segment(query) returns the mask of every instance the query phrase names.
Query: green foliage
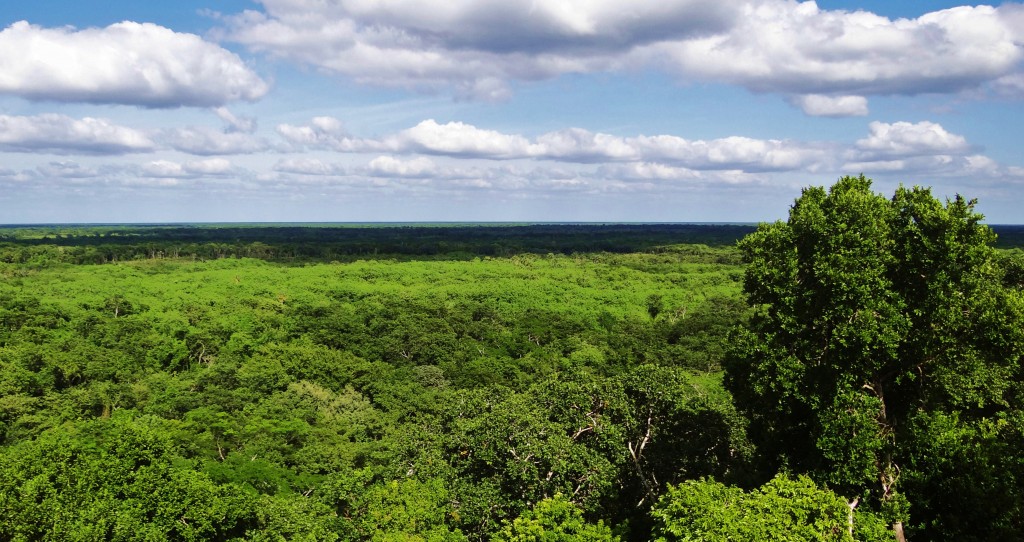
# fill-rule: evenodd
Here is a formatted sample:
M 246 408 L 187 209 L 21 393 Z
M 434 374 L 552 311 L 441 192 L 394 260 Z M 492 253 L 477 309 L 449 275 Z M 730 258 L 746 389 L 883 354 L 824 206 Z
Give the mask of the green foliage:
M 882 521 L 871 513 L 861 511 L 827 489 L 818 488 L 806 475 L 795 478 L 779 475 L 761 487 L 749 492 L 708 479 L 692 480 L 670 488 L 651 512 L 656 520 L 655 533 L 658 541 L 752 542 L 765 540 L 818 542 L 823 541 L 880 541 L 893 539 Z
M 777 531 L 804 532 L 856 496 L 855 539 L 891 536 L 879 519 L 911 518 L 907 529 L 915 539 L 1019 539 L 1024 481 L 1019 334 L 1022 310 L 1018 253 L 993 254 L 968 202 L 934 203 L 923 190 L 903 190 L 894 201 L 880 200 L 855 179 L 834 196 L 810 189 L 794 225 L 767 226 L 740 249 L 723 245 L 751 228 L 673 225 L 484 227 L 284 227 L 22 228 L 0 241 L 0 540 L 366 540 L 610 539 L 651 540 L 651 528 L 689 521 L 649 512 L 671 510 L 668 486 L 700 496 L 705 517 L 736 512 L 718 509 L 709 494 L 747 502 Z M 786 478 L 749 493 L 697 479 L 754 487 L 783 462 L 822 485 Z M 751 260 L 748 277 L 757 306 L 748 308 L 741 296 L 741 255 Z M 770 462 L 756 465 L 747 425 Z M 736 405 L 719 371 L 727 355 Z M 730 328 L 751 318 L 749 331 L 730 337 Z M 888 495 L 877 485 L 880 474 L 891 483 Z
M 467 540 L 459 530 L 449 528 L 450 516 L 453 512 L 452 498 L 443 481 L 435 478 L 424 481 L 409 478 L 400 481 L 396 480 L 373 486 L 359 499 L 364 511 L 358 528 L 364 538 L 377 541 L 399 541 L 454 542 Z
M 768 458 L 770 470 L 785 465 L 798 472 L 806 472 L 846 495 L 862 495 L 869 506 L 888 512 L 890 521 L 907 521 L 905 498 L 924 538 L 940 536 L 928 525 L 944 524 L 942 535 L 962 540 L 969 536 L 992 537 L 997 525 L 1021 522 L 1020 490 L 997 496 L 987 490 L 957 494 L 955 499 L 976 498 L 958 505 L 934 497 L 940 488 L 958 484 L 970 485 L 973 468 L 988 468 L 961 455 L 967 464 L 937 476 L 933 443 L 950 442 L 948 430 L 970 432 L 961 442 L 974 443 L 1003 437 L 986 437 L 982 429 L 1020 410 L 1020 398 L 1012 383 L 1019 382 L 1024 344 L 1024 306 L 1019 290 L 1004 288 L 991 230 L 982 224 L 972 202 L 959 197 L 942 204 L 923 188 L 899 188 L 891 200 L 871 191 L 870 181 L 862 176 L 841 178 L 830 190 L 807 188 L 791 209 L 788 221 L 765 225 L 739 243 L 748 264 L 743 288 L 757 311 L 746 330 L 738 335 L 728 360 L 726 384 L 751 420 L 752 435 Z M 1017 505 L 993 506 L 992 499 L 1008 499 Z M 933 417 L 957 422 L 952 425 L 933 424 Z M 985 514 L 963 514 L 964 509 L 993 511 Z M 955 529 L 942 518 L 960 518 Z M 1020 470 L 1002 473 L 1019 481 Z
M 484 540 L 557 493 L 594 519 L 613 520 L 636 540 L 647 538 L 647 510 L 666 485 L 695 476 L 735 476 L 747 456 L 742 421 L 722 389 L 717 371 L 732 320 L 743 318 L 737 251 L 708 236 L 698 245 L 676 244 L 697 231 L 686 227 L 549 227 L 515 230 L 501 247 L 492 246 L 498 229 L 329 228 L 312 230 L 174 229 L 55 232 L 25 229 L 0 250 L 0 484 L 0 539 L 73 539 L 334 540 Z M 566 254 L 598 245 L 617 251 Z
M 506 523 L 505 527 L 492 538 L 496 542 L 613 542 L 619 539 L 612 534 L 612 529 L 599 520 L 596 524 L 586 522 L 583 516 L 583 510 L 568 500 L 561 493 L 543 500 L 514 520 Z
M 69 426 L 45 432 L 37 439 L 5 449 L 0 459 L 0 531 L 5 539 L 20 540 L 110 539 L 115 540 L 224 540 L 244 530 L 275 532 L 276 526 L 267 531 L 261 517 L 267 504 L 234 486 L 215 484 L 201 473 L 185 467 L 188 463 L 176 451 L 168 434 L 174 431 L 174 424 L 150 417 L 117 416 L 87 424 L 78 429 Z M 276 531 L 283 535 L 311 535 L 324 529 L 316 520 L 305 520 L 305 525 Z

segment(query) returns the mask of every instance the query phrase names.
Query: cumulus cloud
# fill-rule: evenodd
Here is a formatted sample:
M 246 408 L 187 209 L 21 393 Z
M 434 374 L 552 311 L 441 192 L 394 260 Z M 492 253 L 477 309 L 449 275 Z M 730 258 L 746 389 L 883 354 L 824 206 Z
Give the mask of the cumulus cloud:
M 288 158 L 277 162 L 273 167 L 273 170 L 278 172 L 317 176 L 340 175 L 346 174 L 347 169 L 342 166 L 335 164 L 329 164 L 317 159 L 311 158 Z
M 115 187 L 120 190 L 184 187 L 197 187 L 203 184 L 220 189 L 226 186 L 239 187 L 244 186 L 244 179 L 251 177 L 251 172 L 237 167 L 222 158 L 182 162 L 157 160 L 142 164 L 109 163 L 103 164 L 82 164 L 72 160 L 51 161 L 20 172 L 7 178 L 0 173 L 0 184 L 7 180 L 10 187 L 19 189 L 42 188 L 53 189 L 57 187 L 72 186 L 77 190 L 97 190 L 90 192 L 77 192 L 103 198 L 103 191 Z
M 311 146 L 326 147 L 335 146 L 348 136 L 340 120 L 330 116 L 319 116 L 312 119 L 309 125 L 299 126 L 284 124 L 278 125 L 276 129 L 279 134 L 290 143 L 300 146 Z
M 697 192 L 708 197 L 754 197 L 768 197 L 782 188 L 795 191 L 802 185 L 846 173 L 865 173 L 886 182 L 923 178 L 942 184 L 970 179 L 971 184 L 1020 182 L 1024 175 L 1022 168 L 1007 167 L 977 152 L 964 137 L 931 122 L 869 123 L 862 138 L 845 142 L 765 140 L 738 136 L 707 140 L 687 139 L 673 135 L 639 135 L 627 137 L 572 128 L 531 136 L 480 128 L 470 124 L 429 121 L 378 139 L 360 139 L 346 134 L 337 118 L 321 117 L 305 126 L 293 126 L 298 140 L 310 143 L 281 154 L 275 166 L 249 171 L 220 156 L 190 160 L 160 158 L 133 165 L 95 163 L 99 159 L 51 161 L 19 170 L 0 170 L 0 182 L 9 190 L 35 186 L 113 187 L 146 189 L 196 186 L 238 194 L 323 195 L 469 198 L 480 193 L 527 202 L 552 201 L 580 201 L 584 198 L 609 196 L 611 204 L 631 195 L 643 195 L 649 202 L 691 198 Z M 334 148 L 340 138 L 363 145 L 354 156 L 333 155 L 340 161 L 332 162 L 329 153 L 305 154 L 306 147 Z M 334 137 L 306 137 L 317 133 Z
M 361 139 L 343 135 L 340 124 L 320 118 L 308 126 L 281 125 L 277 131 L 290 142 L 345 152 L 374 152 L 383 150 L 394 153 L 432 155 L 471 159 L 506 160 L 529 159 L 577 163 L 593 163 L 651 161 L 701 169 L 723 169 L 742 168 L 761 171 L 798 169 L 812 164 L 825 154 L 825 150 L 791 141 L 730 137 L 713 140 L 690 140 L 670 135 L 623 137 L 575 128 L 546 133 L 532 139 L 518 134 L 508 134 L 459 122 L 440 123 L 430 118 L 413 127 L 379 139 Z
M 0 115 L 0 151 L 73 155 L 113 155 L 150 152 L 162 148 L 169 148 L 190 154 L 207 156 L 234 154 L 248 154 L 269 150 L 273 147 L 265 138 L 249 133 L 231 130 L 223 131 L 206 127 L 173 128 L 155 131 L 145 131 L 116 124 L 107 119 L 87 117 L 78 119 L 59 114 L 48 113 L 32 116 L 16 116 Z
M 676 181 L 684 180 L 689 181 L 703 178 L 702 173 L 693 169 L 646 162 L 638 162 L 627 164 L 618 164 L 600 167 L 599 171 L 602 176 L 615 179 L 649 181 L 647 180 Z
M 868 115 L 868 103 L 866 98 L 862 96 L 829 96 L 817 94 L 810 94 L 792 98 L 791 102 L 801 108 L 805 114 L 810 116 L 831 117 L 840 117 L 863 116 Z
M 739 84 L 754 90 L 803 94 L 832 94 L 855 95 L 954 92 L 975 87 L 1013 72 L 1022 57 L 1019 34 L 997 9 L 989 6 L 965 6 L 926 14 L 919 18 L 893 20 L 863 11 L 850 12 L 820 10 L 815 3 L 767 0 L 745 4 L 744 14 L 728 32 L 693 40 L 658 43 L 647 48 L 642 54 L 662 59 L 668 67 L 686 75 Z
M 235 132 L 252 133 L 256 131 L 257 125 L 256 119 L 252 117 L 235 115 L 227 108 L 222 106 L 214 109 L 214 113 L 227 125 L 226 131 L 231 132 Z
M 822 159 L 827 152 L 813 145 L 793 141 L 756 139 L 740 136 L 733 136 L 712 140 L 691 140 L 669 135 L 654 136 L 643 136 L 625 139 L 628 143 L 641 149 L 640 160 L 654 160 L 699 169 L 743 169 L 749 171 L 793 170 L 808 167 Z
M 387 0 L 376 2 L 344 0 L 327 4 L 303 0 L 263 0 L 263 4 L 269 16 L 282 20 L 314 10 L 329 20 L 352 20 L 382 28 L 401 28 L 429 43 L 442 44 L 454 48 L 471 48 L 496 52 L 525 51 L 537 52 L 566 49 L 619 47 L 623 44 L 641 43 L 671 36 L 700 34 L 727 26 L 734 10 L 729 4 L 712 0 L 666 0 L 661 2 L 641 1 L 627 5 L 611 0 L 518 3 L 495 0 L 452 0 L 441 5 L 421 0 Z
M 1009 172 L 1016 168 L 1004 168 L 996 161 L 986 156 L 980 155 L 969 155 L 964 158 L 964 168 L 971 172 L 991 177 L 1000 175 L 1004 171 Z
M 46 28 L 19 21 L 0 32 L 0 93 L 12 94 L 32 100 L 138 105 L 147 107 L 218 106 L 237 100 L 257 100 L 268 91 L 268 85 L 236 55 L 193 34 L 181 33 L 150 23 L 121 22 L 104 28 L 75 29 L 70 27 Z
M 206 156 L 237 154 L 250 154 L 268 150 L 272 147 L 267 140 L 249 133 L 234 131 L 222 131 L 207 127 L 188 127 L 163 130 L 158 138 L 162 143 L 176 150 L 190 154 Z
M 496 0 L 456 0 L 439 5 L 429 0 L 337 0 L 260 0 L 263 11 L 248 11 L 227 19 L 223 37 L 263 52 L 313 66 L 366 83 L 430 90 L 447 89 L 457 96 L 499 101 L 509 96 L 508 82 L 537 80 L 572 73 L 589 73 L 658 68 L 681 79 L 733 83 L 755 91 L 797 96 L 790 101 L 812 116 L 846 116 L 867 114 L 866 98 L 872 95 L 953 92 L 975 89 L 1000 81 L 1003 88 L 1015 89 L 1023 52 L 1024 18 L 1016 5 L 959 7 L 926 14 L 918 18 L 893 20 L 864 11 L 821 10 L 815 3 L 790 0 L 750 0 L 743 2 L 700 0 L 639 1 L 626 4 L 609 0 L 549 2 L 507 2 Z
M 573 162 L 600 162 L 612 160 L 637 160 L 641 158 L 642 151 L 640 147 L 646 145 L 648 138 L 641 137 L 633 144 L 625 139 L 612 135 L 592 132 L 578 128 L 570 128 L 554 132 L 550 132 L 539 136 L 533 150 L 536 155 Z
M 441 4 L 424 0 L 389 0 L 375 3 L 356 0 L 325 2 L 314 0 L 262 0 L 263 12 L 249 11 L 230 18 L 223 37 L 262 51 L 370 83 L 428 89 L 449 88 L 463 97 L 498 100 L 508 96 L 505 80 L 546 78 L 563 73 L 593 71 L 608 68 L 615 54 L 636 45 L 670 37 L 697 36 L 729 27 L 736 11 L 734 4 L 712 0 L 677 0 L 635 2 L 627 5 L 609 0 L 560 2 L 504 2 L 497 0 L 455 0 Z
M 287 124 L 281 124 L 276 127 L 277 133 L 292 147 L 296 149 L 309 148 L 329 149 L 344 152 L 360 152 L 383 151 L 387 150 L 383 142 L 366 139 L 355 138 L 350 136 L 339 119 L 328 116 L 319 116 L 313 118 L 309 124 L 300 126 Z
M 281 132 L 307 144 L 303 148 L 331 149 L 338 152 L 363 154 L 384 151 L 364 166 L 344 166 L 306 157 L 292 157 L 279 161 L 274 171 L 306 176 L 363 177 L 386 179 L 440 179 L 445 181 L 507 186 L 512 178 L 528 187 L 557 178 L 571 181 L 590 169 L 583 177 L 613 182 L 648 183 L 679 181 L 705 185 L 760 183 L 780 172 L 829 176 L 847 173 L 924 173 L 935 176 L 980 176 L 992 178 L 1009 176 L 1007 168 L 980 154 L 962 135 L 954 134 L 935 122 L 870 122 L 865 136 L 852 142 L 775 140 L 733 136 L 710 140 L 688 139 L 673 135 L 639 135 L 626 137 L 571 128 L 546 133 L 533 137 L 487 129 L 460 122 L 439 123 L 431 118 L 407 129 L 375 139 L 362 139 L 346 134 L 337 119 L 322 117 L 308 126 L 292 126 Z M 520 168 L 523 163 L 539 167 L 548 178 L 536 178 Z
M 232 172 L 234 168 L 231 162 L 222 158 L 213 158 L 203 160 L 186 162 L 183 167 L 187 172 L 199 175 L 224 175 Z
M 975 149 L 963 136 L 949 132 L 939 124 L 925 121 L 916 123 L 902 122 L 890 123 L 870 122 L 868 136 L 857 141 L 844 153 L 845 160 L 840 169 L 846 172 L 902 173 L 926 174 L 932 176 L 945 176 L 984 177 L 993 178 L 1006 176 L 1008 169 L 985 156 L 976 153 Z
M 436 167 L 433 161 L 424 157 L 420 157 L 408 160 L 403 160 L 390 156 L 379 156 L 370 161 L 366 169 L 366 173 L 372 176 L 420 178 L 429 176 L 436 173 Z
M 169 178 L 174 178 L 186 176 L 184 169 L 180 163 L 164 160 L 156 160 L 140 166 L 140 170 L 143 175 L 152 177 Z
M 204 160 L 190 161 L 183 163 L 165 160 L 158 160 L 150 162 L 141 166 L 141 172 L 144 176 L 163 178 L 191 178 L 207 176 L 220 176 L 232 173 L 235 169 L 231 162 L 222 158 L 213 158 Z
M 874 157 L 911 156 L 951 154 L 963 154 L 971 148 L 963 136 L 950 133 L 937 123 L 923 121 L 918 123 L 900 122 L 893 123 L 873 122 L 869 124 L 869 136 L 856 142 L 856 149 L 862 152 L 861 156 Z
M 504 159 L 540 156 L 543 152 L 542 147 L 531 143 L 527 138 L 517 135 L 508 135 L 496 131 L 481 129 L 471 125 L 458 122 L 451 122 L 441 125 L 431 118 L 384 140 L 386 147 L 405 152 L 422 152 L 439 155 Z
M 144 132 L 115 124 L 108 120 L 88 117 L 77 119 L 57 114 L 42 114 L 34 116 L 14 116 L 0 115 L 0 149 L 8 151 L 62 154 L 79 154 L 108 155 L 151 151 L 156 145 Z

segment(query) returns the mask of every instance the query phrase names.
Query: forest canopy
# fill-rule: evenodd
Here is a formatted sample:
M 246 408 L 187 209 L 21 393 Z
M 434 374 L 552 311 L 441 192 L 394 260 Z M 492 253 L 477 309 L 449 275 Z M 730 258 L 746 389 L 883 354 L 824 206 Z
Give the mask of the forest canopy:
M 995 236 L 963 198 L 940 203 L 926 189 L 903 189 L 886 199 L 862 177 L 804 191 L 785 222 L 761 225 L 290 225 L 32 226 L 0 229 L 0 538 L 14 540 L 763 540 L 895 540 L 897 524 L 910 540 L 1022 539 L 1021 370 L 1023 260 L 1019 250 L 994 249 Z

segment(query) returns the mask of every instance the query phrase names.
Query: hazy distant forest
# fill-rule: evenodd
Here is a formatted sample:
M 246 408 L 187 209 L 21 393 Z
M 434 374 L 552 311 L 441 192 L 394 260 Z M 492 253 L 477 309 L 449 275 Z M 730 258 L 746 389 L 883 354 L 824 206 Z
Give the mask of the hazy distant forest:
M 599 541 L 1024 540 L 1024 227 L 986 226 L 968 199 L 939 200 L 923 188 L 878 195 L 864 177 L 848 177 L 829 188 L 807 188 L 780 222 L 755 226 L 665 224 L 0 226 L 0 540 L 162 540 Z

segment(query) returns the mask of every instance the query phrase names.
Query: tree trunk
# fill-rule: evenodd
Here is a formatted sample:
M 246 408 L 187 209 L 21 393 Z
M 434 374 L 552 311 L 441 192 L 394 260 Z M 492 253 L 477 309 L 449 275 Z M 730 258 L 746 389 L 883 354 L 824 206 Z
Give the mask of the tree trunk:
M 898 542 L 907 542 L 904 534 L 902 522 L 896 521 L 893 526 L 894 533 Z

